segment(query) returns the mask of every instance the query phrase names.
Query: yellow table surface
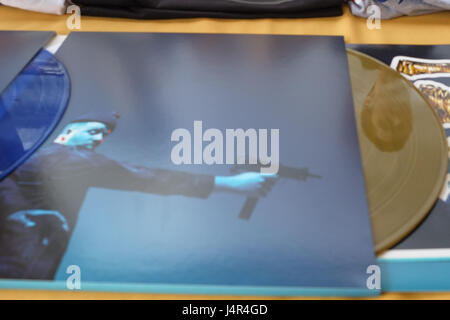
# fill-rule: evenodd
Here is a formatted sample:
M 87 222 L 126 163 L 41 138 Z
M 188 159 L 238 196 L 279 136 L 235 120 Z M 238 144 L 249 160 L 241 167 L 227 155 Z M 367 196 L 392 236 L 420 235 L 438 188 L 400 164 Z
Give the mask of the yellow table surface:
M 81 31 L 151 32 L 229 33 L 319 35 L 342 35 L 347 43 L 400 44 L 450 44 L 450 11 L 423 16 L 413 17 L 403 17 L 391 20 L 382 20 L 380 29 L 371 30 L 367 28 L 366 20 L 352 16 L 347 7 L 342 17 L 301 19 L 269 19 L 247 20 L 212 19 L 191 19 L 148 21 L 91 17 L 81 17 Z M 117 293 L 55 291 L 33 290 L 0 290 L 0 299 L 227 299 L 231 298 L 236 299 L 246 298 L 253 299 L 271 299 L 276 297 L 225 296 L 211 295 L 186 295 Z M 59 34 L 67 34 L 71 31 L 66 27 L 66 20 L 68 16 L 57 16 L 24 11 L 7 7 L 0 7 L 0 30 L 50 30 L 55 31 Z M 450 293 L 385 293 L 376 299 L 450 299 Z

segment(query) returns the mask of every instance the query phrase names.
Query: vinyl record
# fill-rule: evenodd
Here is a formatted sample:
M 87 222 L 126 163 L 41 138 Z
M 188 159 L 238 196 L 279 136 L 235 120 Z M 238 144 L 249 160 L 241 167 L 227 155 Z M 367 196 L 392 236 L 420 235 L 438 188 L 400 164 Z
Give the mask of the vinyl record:
M 58 123 L 65 111 L 70 97 L 70 80 L 67 72 L 62 63 L 49 52 L 42 49 L 29 63 L 3 92 L 0 97 L 0 180 L 6 177 L 30 156 L 46 140 Z
M 377 60 L 359 52 L 347 49 L 358 131 L 375 247 L 377 253 L 389 248 L 399 242 L 418 226 L 428 213 L 439 196 L 447 173 L 448 149 L 446 137 L 437 115 L 428 101 L 411 83 L 397 72 Z

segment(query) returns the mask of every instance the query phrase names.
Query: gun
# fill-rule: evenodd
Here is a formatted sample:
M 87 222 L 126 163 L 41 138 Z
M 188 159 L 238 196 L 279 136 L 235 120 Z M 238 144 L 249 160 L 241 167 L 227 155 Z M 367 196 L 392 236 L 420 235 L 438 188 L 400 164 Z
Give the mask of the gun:
M 309 178 L 321 179 L 322 177 L 318 175 L 310 173 L 308 168 L 298 168 L 285 166 L 280 163 L 279 168 L 277 175 L 277 179 L 285 178 L 288 179 L 292 179 L 300 181 L 305 181 Z M 259 198 L 255 197 L 247 197 L 247 198 L 240 212 L 239 217 L 242 219 L 249 220 L 258 202 Z M 237 174 L 245 172 L 260 172 L 262 165 L 260 164 L 239 164 L 241 165 L 236 165 L 231 168 L 231 174 Z

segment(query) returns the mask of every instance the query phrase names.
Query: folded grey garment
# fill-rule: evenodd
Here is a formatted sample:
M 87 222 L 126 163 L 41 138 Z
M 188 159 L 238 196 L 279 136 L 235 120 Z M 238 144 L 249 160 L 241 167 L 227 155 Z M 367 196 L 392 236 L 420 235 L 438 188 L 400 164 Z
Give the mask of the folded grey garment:
M 450 0 L 349 0 L 348 3 L 353 14 L 360 17 L 368 17 L 373 15 L 373 10 L 371 6 L 375 5 L 379 7 L 382 19 L 389 19 L 404 15 L 421 15 L 446 10 L 450 10 Z
M 62 15 L 66 13 L 66 8 L 69 1 L 63 0 L 0 0 L 0 4 L 7 6 L 15 7 L 17 8 L 45 13 Z

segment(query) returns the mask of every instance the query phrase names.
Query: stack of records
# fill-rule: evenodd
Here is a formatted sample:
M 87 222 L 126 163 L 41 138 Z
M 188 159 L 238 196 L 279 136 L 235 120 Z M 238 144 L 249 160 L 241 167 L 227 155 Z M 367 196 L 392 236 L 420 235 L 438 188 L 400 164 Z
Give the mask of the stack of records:
M 441 261 L 420 289 L 410 282 L 417 269 L 403 275 L 399 268 L 411 268 L 411 261 L 420 261 L 423 271 L 431 266 L 418 253 L 431 257 L 450 248 L 450 238 L 444 232 L 450 223 L 446 209 L 447 191 L 448 146 L 442 123 L 450 122 L 448 78 L 450 47 L 378 46 L 348 46 L 347 51 L 342 37 L 193 34 L 71 33 L 68 37 L 55 36 L 48 44 L 49 35 L 31 32 L 25 42 L 23 32 L 6 32 L 1 37 L 23 43 L 10 54 L 0 53 L 0 63 L 13 65 L 0 97 L 0 288 L 10 288 L 258 295 L 327 295 L 362 296 L 377 295 L 383 290 L 450 289 L 450 283 L 433 281 L 450 261 Z M 406 280 L 411 287 L 401 287 Z

